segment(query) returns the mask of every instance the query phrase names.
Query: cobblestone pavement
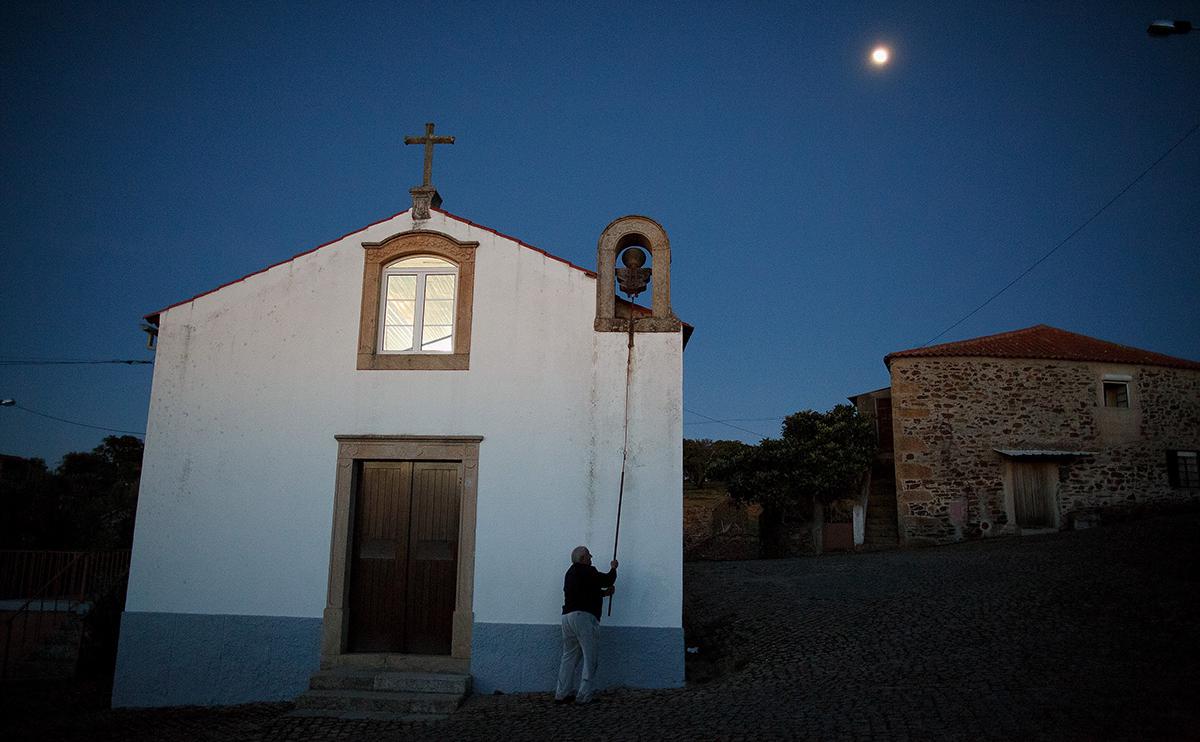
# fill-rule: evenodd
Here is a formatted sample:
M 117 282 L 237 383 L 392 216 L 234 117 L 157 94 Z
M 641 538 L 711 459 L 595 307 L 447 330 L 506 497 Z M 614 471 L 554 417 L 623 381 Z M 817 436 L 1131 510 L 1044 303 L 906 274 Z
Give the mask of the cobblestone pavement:
M 1197 597 L 1200 515 L 1190 514 L 1115 524 L 1092 530 L 925 549 L 786 560 L 687 564 L 685 570 L 689 642 L 702 650 L 689 658 L 689 687 L 670 691 L 613 691 L 589 707 L 556 707 L 547 693 L 472 697 L 450 720 L 423 725 L 287 717 L 288 704 L 136 711 L 63 711 L 34 720 L 7 703 L 5 739 L 199 740 L 748 739 L 1065 739 L 1200 738 L 1200 614 Z

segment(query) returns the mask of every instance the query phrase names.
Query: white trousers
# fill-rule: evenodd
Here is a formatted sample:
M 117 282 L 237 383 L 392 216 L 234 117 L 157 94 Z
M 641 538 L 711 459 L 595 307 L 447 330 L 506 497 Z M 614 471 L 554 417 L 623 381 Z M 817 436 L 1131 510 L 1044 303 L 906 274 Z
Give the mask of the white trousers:
M 577 667 L 582 657 L 582 668 L 577 692 L 575 694 L 577 703 L 586 703 L 591 700 L 598 659 L 599 620 L 587 611 L 575 611 L 562 616 L 562 653 L 555 698 L 562 699 L 572 694 Z

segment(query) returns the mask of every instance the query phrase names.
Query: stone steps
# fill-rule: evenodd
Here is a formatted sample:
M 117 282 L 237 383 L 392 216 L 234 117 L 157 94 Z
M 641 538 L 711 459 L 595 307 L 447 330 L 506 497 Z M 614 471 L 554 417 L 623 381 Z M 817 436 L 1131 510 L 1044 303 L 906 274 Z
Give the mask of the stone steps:
M 447 719 L 447 714 L 398 714 L 390 712 L 350 711 L 339 711 L 323 709 L 295 709 L 286 715 L 290 717 L 311 717 L 334 718 L 342 720 L 359 720 L 393 722 L 397 721 L 408 722 L 436 722 Z
M 447 716 L 458 708 L 463 699 L 461 695 L 450 693 L 425 693 L 339 689 L 335 690 L 309 690 L 297 698 L 295 703 L 298 710 L 383 713 L 402 716 L 415 714 Z
M 364 667 L 356 663 L 319 671 L 310 677 L 310 689 L 296 698 L 293 716 L 322 716 L 349 719 L 416 721 L 434 721 L 445 718 L 459 707 L 471 689 L 470 675 L 459 673 L 394 670 L 389 668 Z
M 466 695 L 470 688 L 470 676 L 454 674 L 340 669 L 319 671 L 310 678 L 310 690 L 374 690 L 383 691 Z

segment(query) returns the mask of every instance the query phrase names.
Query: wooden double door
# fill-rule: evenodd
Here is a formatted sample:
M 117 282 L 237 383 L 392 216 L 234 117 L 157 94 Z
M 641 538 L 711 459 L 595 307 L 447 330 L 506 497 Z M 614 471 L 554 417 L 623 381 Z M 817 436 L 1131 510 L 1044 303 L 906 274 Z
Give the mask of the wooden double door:
M 450 654 L 455 605 L 462 474 L 461 462 L 361 461 L 354 501 L 353 534 L 351 549 L 348 646 L 350 651 L 422 654 Z

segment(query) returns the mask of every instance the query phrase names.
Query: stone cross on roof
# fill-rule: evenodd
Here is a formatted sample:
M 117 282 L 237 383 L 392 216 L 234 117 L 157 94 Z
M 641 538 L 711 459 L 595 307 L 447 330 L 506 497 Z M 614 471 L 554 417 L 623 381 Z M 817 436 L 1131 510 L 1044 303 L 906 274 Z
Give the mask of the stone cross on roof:
M 420 144 L 424 145 L 423 184 L 409 190 L 413 198 L 412 219 L 430 219 L 430 206 L 439 207 L 442 201 L 440 196 L 431 182 L 432 162 L 435 144 L 453 144 L 455 140 L 454 136 L 434 136 L 434 123 L 425 123 L 425 136 L 405 136 L 404 145 Z

